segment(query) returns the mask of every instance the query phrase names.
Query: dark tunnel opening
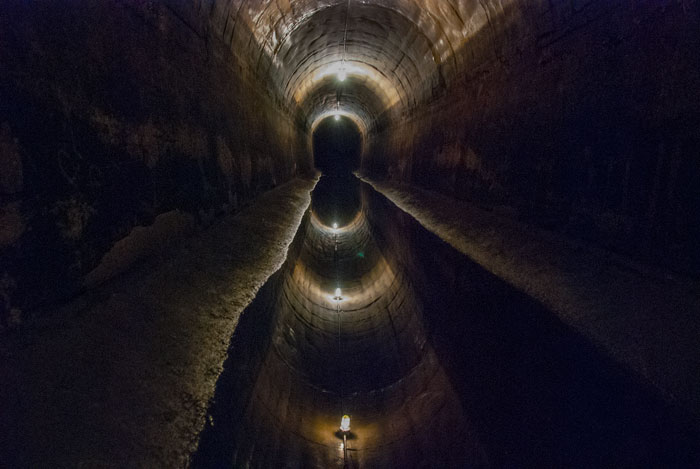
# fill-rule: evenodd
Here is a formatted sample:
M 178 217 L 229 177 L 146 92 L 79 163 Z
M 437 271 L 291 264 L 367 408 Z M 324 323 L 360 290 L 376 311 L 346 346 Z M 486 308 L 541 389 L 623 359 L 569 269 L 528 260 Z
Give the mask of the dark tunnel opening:
M 352 173 L 359 168 L 362 148 L 362 137 L 356 124 L 350 119 L 344 116 L 336 115 L 322 120 L 316 128 L 313 134 L 313 150 L 315 165 L 325 175 L 319 181 L 313 193 L 311 208 L 314 215 L 324 224 L 329 227 L 337 226 L 341 228 L 351 223 L 359 214 L 361 210 L 360 193 L 358 189 L 359 182 Z
M 193 463 L 194 467 L 268 467 L 284 464 L 299 467 L 631 467 L 661 465 L 676 467 L 698 465 L 698 428 L 681 411 L 665 402 L 655 389 L 596 350 L 593 345 L 539 304 L 453 249 L 364 183 L 350 182 L 340 187 L 335 178 L 323 178 L 314 192 L 311 206 L 295 238 L 285 265 L 267 282 L 245 313 L 233 338 Z M 356 214 L 335 228 L 317 213 L 321 212 Z M 338 427 L 343 413 L 352 416 L 352 428 L 345 448 Z M 336 190 L 345 195 L 329 197 Z
M 346 176 L 359 168 L 362 145 L 362 136 L 356 124 L 350 119 L 344 116 L 336 115 L 322 120 L 317 126 L 313 134 L 313 151 L 315 166 L 326 175 L 333 176 Z
M 353 175 L 349 174 L 326 176 L 322 177 L 319 181 L 314 191 L 314 195 L 312 201 L 311 209 L 315 216 L 326 226 L 333 227 L 334 224 L 341 228 L 351 223 L 359 214 L 362 208 L 358 190 L 358 181 Z

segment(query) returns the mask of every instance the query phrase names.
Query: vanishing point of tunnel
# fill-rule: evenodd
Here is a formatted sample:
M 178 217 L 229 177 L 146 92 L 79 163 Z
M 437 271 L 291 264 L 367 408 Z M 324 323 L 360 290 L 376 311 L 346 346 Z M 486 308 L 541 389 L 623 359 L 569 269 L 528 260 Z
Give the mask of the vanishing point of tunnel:
M 700 19 L 699 0 L 3 0 L 0 4 L 0 468 L 700 468 Z

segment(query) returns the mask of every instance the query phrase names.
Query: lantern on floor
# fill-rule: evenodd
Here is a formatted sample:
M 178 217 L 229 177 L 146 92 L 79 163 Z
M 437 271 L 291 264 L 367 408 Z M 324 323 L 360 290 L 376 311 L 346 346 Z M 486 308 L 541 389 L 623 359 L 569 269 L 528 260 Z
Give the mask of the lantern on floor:
M 347 414 L 342 416 L 340 428 L 341 431 L 346 432 L 350 431 L 350 418 Z

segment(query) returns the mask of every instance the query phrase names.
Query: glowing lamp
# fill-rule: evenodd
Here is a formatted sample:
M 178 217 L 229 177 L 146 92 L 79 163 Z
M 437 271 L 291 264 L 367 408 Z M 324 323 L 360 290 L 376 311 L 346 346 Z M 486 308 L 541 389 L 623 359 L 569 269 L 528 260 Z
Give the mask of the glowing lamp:
M 337 229 L 338 228 L 338 224 L 337 223 L 333 223 L 333 229 Z
M 340 70 L 338 73 L 337 77 L 340 82 L 342 82 L 346 80 L 347 76 L 347 72 L 344 70 Z
M 350 417 L 347 415 L 343 415 L 341 421 L 340 429 L 341 431 L 346 432 L 350 431 Z
M 340 288 L 336 288 L 335 290 L 335 294 L 334 298 L 337 302 L 338 301 L 342 299 L 341 293 L 341 289 Z
M 335 121 L 339 121 L 340 119 L 340 115 L 338 114 L 337 113 L 334 117 Z

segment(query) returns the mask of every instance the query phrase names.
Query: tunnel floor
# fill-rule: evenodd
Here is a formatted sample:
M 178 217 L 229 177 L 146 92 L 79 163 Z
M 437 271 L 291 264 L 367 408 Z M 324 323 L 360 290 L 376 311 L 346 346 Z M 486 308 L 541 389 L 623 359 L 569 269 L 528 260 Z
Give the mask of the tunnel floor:
M 541 304 L 490 273 L 428 231 L 369 186 L 352 177 L 323 177 L 312 194 L 312 205 L 302 223 L 283 267 L 265 284 L 243 315 L 235 332 L 192 463 L 194 467 L 691 467 L 698 465 L 700 433 L 693 419 L 665 401 L 654 388 L 600 351 Z M 344 413 L 352 418 L 345 445 L 339 427 Z
M 237 213 L 216 220 L 212 225 L 132 267 L 128 272 L 68 302 L 42 312 L 42 319 L 0 339 L 0 468 L 75 467 L 185 467 L 196 447 L 198 436 L 204 424 L 206 408 L 214 393 L 232 334 L 244 309 L 250 304 L 259 288 L 281 267 L 311 199 L 310 193 L 319 178 L 296 179 L 265 193 Z

